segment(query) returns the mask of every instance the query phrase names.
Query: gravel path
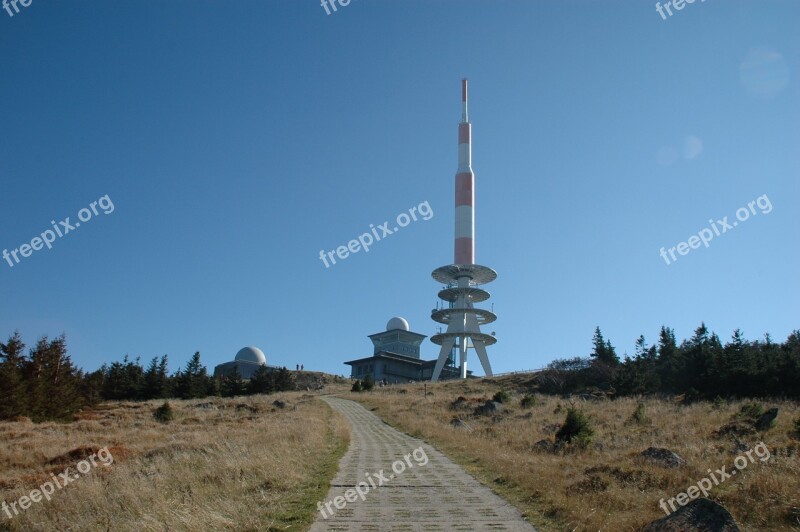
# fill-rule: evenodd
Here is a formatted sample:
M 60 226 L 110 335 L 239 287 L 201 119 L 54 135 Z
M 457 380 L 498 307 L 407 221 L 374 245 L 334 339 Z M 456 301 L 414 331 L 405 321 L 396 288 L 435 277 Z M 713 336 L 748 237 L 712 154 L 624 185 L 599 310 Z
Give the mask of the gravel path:
M 334 397 L 323 397 L 327 402 L 347 418 L 351 426 L 351 444 L 339 465 L 339 471 L 331 483 L 331 488 L 310 532 L 461 531 L 536 531 L 521 516 L 518 511 L 435 449 L 419 440 L 392 428 L 362 406 L 352 401 Z M 359 483 L 360 493 L 353 489 Z

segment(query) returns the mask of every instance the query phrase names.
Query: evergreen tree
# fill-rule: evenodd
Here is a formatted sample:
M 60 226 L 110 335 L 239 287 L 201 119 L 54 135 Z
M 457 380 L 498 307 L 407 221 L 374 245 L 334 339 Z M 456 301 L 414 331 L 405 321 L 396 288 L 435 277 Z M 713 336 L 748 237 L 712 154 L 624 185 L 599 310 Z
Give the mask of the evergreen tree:
M 690 340 L 682 343 L 680 350 L 684 363 L 680 377 L 681 384 L 677 388 L 677 392 L 688 392 L 693 395 L 706 393 L 710 390 L 709 385 L 714 377 L 718 365 L 717 361 L 722 357 L 721 344 L 718 337 L 714 334 L 710 334 L 705 324 L 701 323 Z
M 599 326 L 597 326 L 594 333 L 592 341 L 593 345 L 593 350 L 590 355 L 593 359 L 598 360 L 602 360 L 605 356 L 605 341 L 600 330 Z
M 159 378 L 163 385 L 161 389 L 162 393 L 161 397 L 174 397 L 173 388 L 173 384 L 168 374 L 168 358 L 165 353 L 160 359 L 158 373 Z
M 84 374 L 82 385 L 82 394 L 85 404 L 92 406 L 100 402 L 103 398 L 102 393 L 105 375 L 102 368 L 90 373 Z
M 232 374 L 227 376 L 223 376 L 220 380 L 220 392 L 223 397 L 231 397 L 244 395 L 246 389 L 245 384 L 239 371 L 236 365 Z
M 293 391 L 295 387 L 294 381 L 291 374 L 286 367 L 281 367 L 277 372 L 275 376 L 275 387 L 276 391 Z
M 614 387 L 617 393 L 624 395 L 653 393 L 660 389 L 660 379 L 656 370 L 656 347 L 652 346 L 648 348 L 644 336 L 640 335 L 635 344 L 635 359 L 626 358 L 614 376 Z
M 126 354 L 122 362 L 113 362 L 110 367 L 105 367 L 105 376 L 103 384 L 103 398 L 107 400 L 134 400 L 142 398 L 144 386 L 144 371 L 139 362 L 139 358 L 132 362 Z
M 24 361 L 24 345 L 18 331 L 13 334 L 5 344 L 0 343 L 0 419 L 11 419 L 26 413 L 26 387 L 23 378 L 22 368 Z
M 683 372 L 684 362 L 682 358 L 678 353 L 674 332 L 675 331 L 662 325 L 659 336 L 658 353 L 657 365 L 663 387 L 667 391 L 675 391 L 680 385 L 680 376 Z
M 74 367 L 67 353 L 65 337 L 63 335 L 51 341 L 44 337 L 38 341 L 35 348 L 31 350 L 28 361 L 24 364 L 23 375 L 27 382 L 29 417 L 35 421 L 39 421 L 51 419 L 64 420 L 68 419 L 83 406 L 82 386 L 83 374 Z
M 593 342 L 593 351 L 589 354 L 594 360 L 596 362 L 600 362 L 612 367 L 617 366 L 620 362 L 615 350 L 609 341 L 605 341 L 599 327 L 596 327 L 592 342 Z
M 169 392 L 168 385 L 169 385 L 167 371 L 168 364 L 167 359 L 167 355 L 163 355 L 160 359 L 156 357 L 153 358 L 144 374 L 143 381 L 142 399 L 146 400 L 155 399 L 159 399 L 167 397 Z
M 205 377 L 205 396 L 220 396 L 220 385 L 219 380 L 208 374 Z
M 260 366 L 252 376 L 248 383 L 247 388 L 248 394 L 268 394 L 275 391 L 275 381 L 272 371 L 266 366 Z
M 643 335 L 639 335 L 641 336 L 636 340 L 635 347 L 635 358 L 643 358 L 647 351 L 647 347 L 645 339 Z
M 720 384 L 726 387 L 730 393 L 739 396 L 745 395 L 749 392 L 750 384 L 755 374 L 753 363 L 756 360 L 750 358 L 749 346 L 738 327 L 733 333 L 730 341 L 723 347 L 723 354 L 718 361 L 717 368 L 720 379 Z
M 211 380 L 213 385 L 213 379 L 209 379 L 207 373 L 206 369 L 201 363 L 199 352 L 196 352 L 187 364 L 184 370 L 176 373 L 175 378 L 176 387 L 175 392 L 176 396 L 183 399 L 200 398 L 207 396 L 209 391 L 209 380 Z
M 800 397 L 800 362 L 800 330 L 794 330 L 788 337 L 786 342 L 781 346 L 780 353 L 776 354 L 776 369 L 778 386 L 772 393 L 780 393 L 779 391 L 791 397 L 797 398 Z

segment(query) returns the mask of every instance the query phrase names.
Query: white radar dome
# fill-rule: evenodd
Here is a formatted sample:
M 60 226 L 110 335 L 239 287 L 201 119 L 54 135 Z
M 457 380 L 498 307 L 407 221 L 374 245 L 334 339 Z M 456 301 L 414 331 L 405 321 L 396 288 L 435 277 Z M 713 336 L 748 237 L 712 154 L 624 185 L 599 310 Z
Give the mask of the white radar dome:
M 249 346 L 241 349 L 236 355 L 235 358 L 236 361 L 243 361 L 256 363 L 266 365 L 266 358 L 263 352 L 258 348 L 253 346 Z
M 411 331 L 408 322 L 404 318 L 400 317 L 392 317 L 388 322 L 386 328 L 387 331 L 398 329 L 405 331 Z

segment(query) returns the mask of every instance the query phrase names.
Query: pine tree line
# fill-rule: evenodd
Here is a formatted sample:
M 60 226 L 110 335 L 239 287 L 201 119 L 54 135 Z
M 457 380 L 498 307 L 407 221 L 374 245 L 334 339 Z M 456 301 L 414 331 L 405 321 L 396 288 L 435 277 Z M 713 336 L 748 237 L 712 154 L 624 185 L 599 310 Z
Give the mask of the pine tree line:
M 201 363 L 200 353 L 196 352 L 183 368 L 172 375 L 168 374 L 168 355 L 153 358 L 145 369 L 138 358 L 132 362 L 126 355 L 122 362 L 115 362 L 90 373 L 84 373 L 73 365 L 66 348 L 66 340 L 63 335 L 53 340 L 44 337 L 25 355 L 25 346 L 17 331 L 4 343 L 0 343 L 0 421 L 25 416 L 34 421 L 57 420 L 71 420 L 75 413 L 102 400 L 143 400 L 172 398 L 187 399 L 220 396 L 226 397 L 293 390 L 294 382 L 290 372 L 285 367 L 276 371 L 265 366 L 259 368 L 249 381 L 244 381 L 238 371 L 228 377 L 214 378 Z
M 39 340 L 26 357 L 24 352 L 25 346 L 18 332 L 5 343 L 0 343 L 0 419 L 12 419 L 18 416 L 26 416 L 35 421 L 51 419 L 68 419 L 86 404 L 85 381 L 83 373 L 73 365 L 66 349 L 66 340 L 63 335 L 53 340 L 49 340 L 45 337 Z
M 546 391 L 557 393 L 573 392 L 592 387 L 611 390 L 618 395 L 651 394 L 659 393 L 684 394 L 691 398 L 742 397 L 800 397 L 800 330 L 793 331 L 784 343 L 775 343 L 767 333 L 763 340 L 747 341 L 739 329 L 734 331 L 730 340 L 723 345 L 719 338 L 702 323 L 694 332 L 692 337 L 677 344 L 673 329 L 661 326 L 657 345 L 648 346 L 643 335 L 636 339 L 633 358 L 626 355 L 621 361 L 610 341 L 604 339 L 599 327 L 594 331 L 593 350 L 588 356 L 554 361 L 537 379 Z

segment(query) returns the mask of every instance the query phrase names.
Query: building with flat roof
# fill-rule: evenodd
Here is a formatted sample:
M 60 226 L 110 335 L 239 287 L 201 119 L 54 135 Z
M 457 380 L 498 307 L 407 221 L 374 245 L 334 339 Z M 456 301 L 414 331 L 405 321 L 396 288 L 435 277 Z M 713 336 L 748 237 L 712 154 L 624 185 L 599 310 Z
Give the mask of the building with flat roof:
M 373 344 L 373 355 L 371 356 L 345 362 L 345 364 L 351 366 L 351 377 L 362 380 L 368 375 L 372 376 L 376 383 L 383 381 L 390 384 L 417 381 L 431 380 L 437 360 L 421 360 L 420 347 L 426 336 L 411 331 L 408 322 L 402 317 L 393 317 L 387 324 L 385 332 L 368 335 Z M 460 375 L 453 358 L 453 363 L 447 365 L 443 368 L 441 378 L 456 378 Z

